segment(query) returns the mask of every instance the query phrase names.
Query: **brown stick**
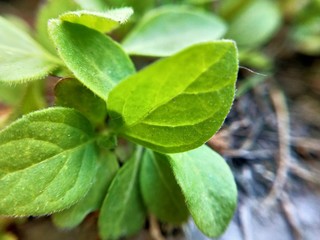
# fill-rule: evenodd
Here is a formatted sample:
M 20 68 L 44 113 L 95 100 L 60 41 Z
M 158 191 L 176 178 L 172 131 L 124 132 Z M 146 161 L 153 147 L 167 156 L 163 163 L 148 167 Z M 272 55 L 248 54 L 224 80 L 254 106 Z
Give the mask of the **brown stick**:
M 290 201 L 289 197 L 284 193 L 281 198 L 280 201 L 280 203 L 284 213 L 284 215 L 288 223 L 288 224 L 292 231 L 293 236 L 295 240 L 302 240 L 303 238 L 300 228 L 293 211 L 294 207 Z
M 272 86 L 270 90 L 270 96 L 274 106 L 277 118 L 277 124 L 279 143 L 278 170 L 277 170 L 276 177 L 270 192 L 264 201 L 265 204 L 269 204 L 273 203 L 280 197 L 283 190 L 285 184 L 290 163 L 291 159 L 290 148 L 290 131 L 289 118 L 289 114 L 284 94 L 280 90 L 278 87 Z

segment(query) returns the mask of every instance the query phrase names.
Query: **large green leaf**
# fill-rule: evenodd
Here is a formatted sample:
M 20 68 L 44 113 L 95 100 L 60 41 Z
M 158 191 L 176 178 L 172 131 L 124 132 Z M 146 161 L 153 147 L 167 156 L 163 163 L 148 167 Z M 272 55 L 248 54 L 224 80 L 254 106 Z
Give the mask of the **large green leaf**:
M 146 15 L 137 26 L 127 37 L 123 42 L 123 46 L 129 54 L 153 56 L 168 56 L 196 43 L 211 41 L 221 38 L 226 31 L 226 27 L 223 21 L 214 15 L 193 9 L 189 9 L 182 7 L 172 7 L 170 8 L 161 8 L 153 11 Z
M 62 210 L 70 206 L 84 197 L 91 185 L 94 175 L 97 155 L 94 140 L 93 130 L 90 124 L 81 114 L 74 110 L 66 108 L 50 108 L 45 110 L 40 111 L 29 114 L 18 120 L 0 132 L 0 215 L 28 216 L 33 215 L 43 215 Z
M 125 80 L 112 90 L 107 103 L 112 127 L 120 134 L 135 142 L 161 152 L 181 152 L 198 147 L 208 140 L 220 127 L 229 111 L 233 101 L 238 67 L 237 52 L 234 42 L 230 41 L 218 41 L 193 46 L 171 57 L 159 61 L 147 67 L 141 71 Z
M 100 236 L 104 239 L 117 239 L 123 236 L 131 235 L 137 232 L 142 228 L 145 221 L 146 212 L 143 203 L 139 187 L 139 177 L 138 177 L 141 159 L 140 153 L 138 151 L 118 172 L 109 189 L 100 212 L 99 223 L 98 221 Z
M 55 87 L 56 104 L 61 106 L 74 108 L 78 110 L 91 121 L 95 125 L 103 123 L 106 117 L 106 113 L 107 113 L 105 101 L 104 101 L 75 79 L 61 79 Z
M 50 55 L 27 34 L 13 24 L 1 17 L 0 18 L 0 58 L 0 81 L 14 83 L 41 79 L 46 76 L 58 67 L 59 61 Z
M 62 13 L 69 11 L 74 11 L 80 9 L 80 5 L 76 4 L 74 0 L 48 0 L 43 3 L 38 11 L 36 22 L 36 36 L 38 41 L 48 50 L 53 54 L 57 54 L 55 48 L 50 39 L 48 32 L 48 21 L 51 19 L 59 17 Z
M 173 171 L 178 183 L 180 186 L 185 197 L 188 208 L 196 224 L 202 232 L 211 237 L 216 237 L 223 233 L 228 225 L 235 211 L 237 199 L 237 190 L 233 176 L 228 166 L 223 158 L 205 145 L 197 149 L 184 153 L 168 155 Z
M 124 78 L 134 73 L 134 66 L 130 59 L 123 51 L 119 45 L 110 38 L 99 32 L 81 25 L 57 20 L 52 20 L 49 24 L 49 32 L 61 57 L 70 70 L 72 71 L 78 80 L 100 97 L 105 100 L 106 100 L 111 89 L 120 81 Z
M 117 160 L 114 154 L 110 153 L 107 154 L 103 153 L 99 158 L 96 168 L 96 173 L 95 180 L 91 188 L 86 197 L 81 200 L 70 208 L 58 213 L 53 214 L 53 222 L 58 226 L 64 228 L 72 228 L 76 226 L 81 223 L 88 213 L 92 212 L 100 208 L 107 192 L 109 186 L 117 171 L 119 167 Z
M 271 38 L 281 24 L 281 14 L 278 6 L 274 1 L 266 0 L 257 0 L 253 1 L 246 1 L 245 7 L 237 8 L 230 20 L 230 23 L 226 38 L 234 39 L 239 47 L 253 48 L 265 43 Z
M 132 9 L 127 7 L 127 8 L 114 9 L 101 12 L 88 11 L 84 10 L 63 13 L 59 18 L 62 20 L 83 25 L 101 32 L 103 33 L 111 31 L 118 27 L 122 24 L 126 22 L 133 13 Z
M 147 150 L 144 154 L 142 161 L 142 164 L 140 172 L 140 183 L 142 195 L 147 208 L 159 219 L 162 221 L 172 223 L 181 223 L 187 220 L 189 213 L 185 203 L 185 201 L 180 188 L 177 183 L 170 166 L 168 158 L 164 155 L 152 152 L 151 150 Z

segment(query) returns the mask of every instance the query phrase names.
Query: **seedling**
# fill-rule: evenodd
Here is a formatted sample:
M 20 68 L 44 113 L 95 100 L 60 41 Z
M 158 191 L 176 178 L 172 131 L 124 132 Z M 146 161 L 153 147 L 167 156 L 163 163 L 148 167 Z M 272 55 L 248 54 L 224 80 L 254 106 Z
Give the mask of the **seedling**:
M 3 83 L 18 84 L 42 79 L 49 74 L 63 77 L 55 87 L 55 106 L 26 114 L 3 129 L 0 133 L 0 214 L 11 216 L 40 216 L 52 214 L 55 225 L 65 228 L 76 227 L 90 212 L 99 210 L 99 229 L 102 239 L 113 239 L 134 234 L 142 228 L 149 212 L 162 221 L 180 225 L 191 215 L 199 229 L 206 235 L 213 237 L 223 233 L 232 217 L 236 206 L 237 192 L 232 174 L 223 158 L 204 144 L 221 126 L 231 107 L 234 97 L 238 67 L 237 50 L 234 42 L 229 40 L 213 41 L 194 39 L 180 48 L 176 45 L 172 49 L 160 51 L 158 56 L 167 56 L 137 71 L 126 50 L 133 46 L 134 33 L 121 45 L 105 34 L 123 24 L 132 13 L 132 9 L 125 8 L 102 11 L 78 10 L 82 6 L 65 1 L 49 1 L 41 11 L 38 20 L 37 42 L 24 31 L 4 18 L 0 18 L 1 31 L 6 38 L 1 38 L 0 79 Z M 207 16 L 203 19 L 206 28 L 215 20 L 216 26 L 225 27 L 218 19 Z M 128 140 L 132 151 L 126 150 L 119 138 Z M 41 23 L 48 21 L 48 31 L 51 43 Z M 122 150 L 130 157 L 122 157 L 119 165 L 119 154 Z M 192 17 L 197 20 L 202 13 L 194 13 Z M 186 15 L 188 10 L 180 10 L 179 14 Z

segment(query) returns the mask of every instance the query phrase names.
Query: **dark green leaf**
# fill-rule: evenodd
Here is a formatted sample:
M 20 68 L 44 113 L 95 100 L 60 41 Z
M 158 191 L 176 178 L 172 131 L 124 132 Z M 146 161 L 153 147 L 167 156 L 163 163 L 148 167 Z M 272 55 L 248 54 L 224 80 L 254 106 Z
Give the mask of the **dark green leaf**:
M 61 106 L 74 108 L 78 110 L 91 121 L 95 125 L 103 123 L 106 116 L 106 103 L 87 88 L 85 86 L 75 79 L 63 79 L 55 86 L 56 104 Z
M 103 99 L 106 100 L 111 89 L 124 78 L 134 73 L 134 68 L 133 64 L 127 55 L 123 51 L 119 45 L 110 38 L 99 32 L 81 25 L 68 22 L 62 22 L 59 20 L 51 20 L 49 26 L 49 31 L 61 57 L 70 70 L 74 73 L 75 77 L 93 92 Z
M 193 9 L 173 7 L 169 8 L 168 7 L 154 10 L 146 15 L 132 32 L 127 37 L 123 42 L 123 46 L 129 54 L 153 56 L 166 56 L 171 55 L 187 47 L 197 43 L 210 41 L 218 39 L 222 37 L 226 31 L 226 27 L 223 21 L 214 15 Z
M 23 82 L 41 79 L 57 68 L 60 62 L 43 49 L 26 33 L 0 16 L 0 53 L 1 51 L 0 60 L 0 81 L 12 83 Z
M 171 165 L 177 181 L 180 186 L 185 197 L 188 208 L 196 224 L 202 232 L 211 237 L 216 237 L 223 233 L 228 225 L 235 211 L 237 199 L 237 190 L 233 176 L 228 166 L 222 157 L 206 146 L 203 146 L 199 148 L 188 152 L 177 154 L 173 154 L 169 155 Z
M 117 239 L 123 236 L 131 235 L 137 232 L 142 228 L 145 221 L 146 212 L 142 200 L 139 187 L 139 176 L 138 178 L 141 157 L 138 151 L 131 159 L 127 161 L 123 167 L 118 172 L 109 189 L 101 209 L 98 225 L 100 234 L 103 239 Z
M 110 114 L 111 124 L 117 132 L 131 140 L 145 146 L 161 152 L 180 152 L 192 149 L 200 146 L 205 142 L 219 129 L 231 107 L 234 96 L 238 67 L 237 50 L 233 41 L 218 41 L 193 46 L 171 57 L 159 61 L 147 67 L 124 81 L 114 88 L 110 94 L 108 102 L 108 110 Z
M 133 13 L 133 10 L 130 8 L 122 8 L 118 9 L 114 9 L 102 12 L 87 11 L 85 10 L 71 12 L 67 12 L 59 16 L 61 20 L 79 24 L 83 25 L 101 32 L 103 33 L 111 31 L 118 27 L 122 24 L 126 22 Z
M 62 210 L 70 206 L 84 197 L 91 185 L 95 171 L 96 151 L 93 132 L 91 125 L 84 117 L 75 110 L 64 108 L 51 108 L 29 114 L 18 120 L 0 132 L 0 184 L 1 188 L 0 197 L 0 215 L 28 216 L 33 215 L 43 215 Z
M 169 159 L 165 155 L 154 153 L 150 150 L 147 150 L 144 154 L 142 161 L 142 164 L 140 172 L 140 183 L 142 195 L 145 203 L 150 212 L 152 212 L 156 217 L 162 221 L 172 223 L 181 223 L 187 220 L 189 213 L 185 203 L 184 197 L 181 192 L 181 190 L 176 181 L 169 163 Z
M 114 154 L 110 153 L 106 154 L 104 152 L 100 157 L 97 163 L 95 180 L 91 188 L 86 197 L 81 200 L 70 208 L 58 213 L 53 214 L 53 222 L 58 226 L 64 228 L 72 228 L 76 226 L 81 223 L 88 213 L 92 212 L 96 210 L 101 207 L 102 203 L 107 192 L 109 186 L 117 171 L 119 167 L 117 160 Z

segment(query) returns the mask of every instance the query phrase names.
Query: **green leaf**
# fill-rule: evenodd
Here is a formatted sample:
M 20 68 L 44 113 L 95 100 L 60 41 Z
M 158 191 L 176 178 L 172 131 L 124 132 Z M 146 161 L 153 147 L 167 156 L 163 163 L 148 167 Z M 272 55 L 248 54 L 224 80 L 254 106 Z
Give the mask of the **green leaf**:
M 27 216 L 33 215 L 35 216 L 49 214 L 53 212 L 59 211 L 71 206 L 85 196 L 91 185 L 95 171 L 95 163 L 97 156 L 94 140 L 93 130 L 90 124 L 81 114 L 74 110 L 66 108 L 51 108 L 26 115 L 9 126 L 0 132 L 0 215 Z
M 139 172 L 141 154 L 138 151 L 131 159 L 127 161 L 123 167 L 118 172 L 109 189 L 101 209 L 100 215 L 98 223 L 100 235 L 103 239 L 117 239 L 123 236 L 131 235 L 137 232 L 142 228 L 145 221 L 146 212 L 142 200 L 139 187 L 139 180 L 138 176 Z
M 14 83 L 42 79 L 58 67 L 58 64 L 55 58 L 51 56 L 43 49 L 26 33 L 21 30 L 13 24 L 1 17 L 0 18 L 0 53 L 1 51 L 0 60 L 0 81 Z
M 185 203 L 184 197 L 182 194 L 181 190 L 176 181 L 169 163 L 168 159 L 165 155 L 154 153 L 150 150 L 148 150 L 144 153 L 140 173 L 140 185 L 143 199 L 148 209 L 160 220 L 166 222 L 179 224 L 187 220 L 189 213 Z
M 230 22 L 229 29 L 225 37 L 232 39 L 236 41 L 239 47 L 253 48 L 263 44 L 267 42 L 273 35 L 278 29 L 281 23 L 281 14 L 278 6 L 274 1 L 266 0 L 258 0 L 254 1 L 251 1 L 245 5 L 245 7 L 240 8 L 235 12 Z
M 237 199 L 237 190 L 233 176 L 228 166 L 223 158 L 205 145 L 197 149 L 188 152 L 177 154 L 173 154 L 169 155 L 170 161 L 173 171 L 178 183 L 180 186 L 185 197 L 188 208 L 196 224 L 203 233 L 211 237 L 216 237 L 223 233 L 228 225 L 235 211 Z
M 79 24 L 86 26 L 86 27 L 94 29 L 103 33 L 112 31 L 113 30 L 126 22 L 133 13 L 132 8 L 121 8 L 119 9 L 115 9 L 102 12 L 98 12 L 88 11 L 84 10 L 64 13 L 60 17 L 61 20 Z
M 107 111 L 106 108 L 106 103 L 87 88 L 85 86 L 75 79 L 61 79 L 55 87 L 56 104 L 61 106 L 74 108 L 81 112 L 85 116 L 95 125 L 103 123 L 105 119 Z
M 160 8 L 148 13 L 127 37 L 123 42 L 123 46 L 129 54 L 137 55 L 156 56 L 166 56 L 171 55 L 187 47 L 197 43 L 210 41 L 218 39 L 222 37 L 226 31 L 226 27 L 223 21 L 214 15 L 193 9 L 173 7 L 170 8 Z
M 81 25 L 68 22 L 62 22 L 59 20 L 51 20 L 49 24 L 49 32 L 58 50 L 59 54 L 67 66 L 74 74 L 79 81 L 104 100 L 106 100 L 111 89 L 119 82 L 135 72 L 133 64 L 127 55 L 123 51 L 119 45 L 110 38 L 99 32 Z
M 141 71 L 125 80 L 111 91 L 107 104 L 110 117 L 110 124 L 116 132 L 137 143 L 161 152 L 180 152 L 192 149 L 200 146 L 205 142 L 219 129 L 231 107 L 234 98 L 235 84 L 238 69 L 237 52 L 234 42 L 230 41 L 218 41 L 193 46 L 169 58 L 163 59 L 145 68 Z
M 91 188 L 86 197 L 81 200 L 70 208 L 58 213 L 53 214 L 53 221 L 58 227 L 65 228 L 72 228 L 80 224 L 87 215 L 88 214 L 100 208 L 107 192 L 109 186 L 117 171 L 119 167 L 117 160 L 114 154 L 110 153 L 106 154 L 101 154 L 96 166 L 96 173 L 95 180 Z
M 38 11 L 38 12 L 36 20 L 36 37 L 39 42 L 48 50 L 53 54 L 56 55 L 57 53 L 55 48 L 51 40 L 50 39 L 48 31 L 48 21 L 51 19 L 59 17 L 62 13 L 69 11 L 74 11 L 80 9 L 80 6 L 77 4 L 72 0 L 47 0 L 44 4 L 43 3 Z

